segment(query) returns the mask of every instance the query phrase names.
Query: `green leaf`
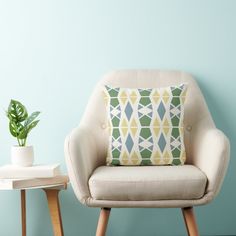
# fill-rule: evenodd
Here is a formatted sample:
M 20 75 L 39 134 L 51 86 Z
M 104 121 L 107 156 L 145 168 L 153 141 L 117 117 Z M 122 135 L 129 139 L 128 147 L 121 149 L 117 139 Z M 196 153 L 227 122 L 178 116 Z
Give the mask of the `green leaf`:
M 27 126 L 28 133 L 38 124 L 39 120 L 35 120 L 37 121 L 34 121 L 30 124 Z
M 11 100 L 9 105 L 7 115 L 10 120 L 14 120 L 16 123 L 24 121 L 28 116 L 27 110 L 26 109 L 23 104 L 22 104 L 18 101 L 14 100 Z
M 13 120 L 10 120 L 9 124 L 9 128 L 10 132 L 14 137 L 18 137 L 19 134 L 22 130 L 24 128 L 23 125 L 19 124 L 21 123 L 17 123 Z
M 35 111 L 37 112 L 33 112 L 25 121 L 24 126 L 28 126 L 31 122 L 33 122 L 40 113 L 39 111 Z
M 26 127 L 24 127 L 21 131 L 18 136 L 18 139 L 26 139 L 28 134 L 28 131 Z
M 19 134 L 18 137 L 20 139 L 26 139 L 28 135 L 29 132 L 38 124 L 39 120 L 35 120 L 37 121 L 34 121 L 27 126 L 23 126 L 23 128 Z

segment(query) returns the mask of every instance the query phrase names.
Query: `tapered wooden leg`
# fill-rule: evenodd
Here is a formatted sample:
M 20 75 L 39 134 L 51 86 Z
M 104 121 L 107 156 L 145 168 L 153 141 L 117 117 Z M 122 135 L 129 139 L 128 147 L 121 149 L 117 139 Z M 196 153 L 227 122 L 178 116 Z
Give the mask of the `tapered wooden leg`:
M 196 221 L 195 219 L 193 207 L 185 207 L 187 208 L 182 208 L 182 211 L 186 227 L 188 234 L 188 236 L 199 236 L 199 234 Z
M 96 236 L 105 236 L 109 217 L 111 208 L 101 208 L 100 214 L 97 227 Z
M 59 200 L 58 195 L 60 190 L 56 189 L 44 189 L 45 192 L 47 197 L 48 205 L 51 217 L 52 224 L 53 226 L 54 236 L 63 236 L 63 229 L 61 216 L 60 209 Z
M 21 219 L 22 223 L 21 221 L 22 225 L 22 236 L 26 236 L 26 197 L 25 190 L 21 190 Z

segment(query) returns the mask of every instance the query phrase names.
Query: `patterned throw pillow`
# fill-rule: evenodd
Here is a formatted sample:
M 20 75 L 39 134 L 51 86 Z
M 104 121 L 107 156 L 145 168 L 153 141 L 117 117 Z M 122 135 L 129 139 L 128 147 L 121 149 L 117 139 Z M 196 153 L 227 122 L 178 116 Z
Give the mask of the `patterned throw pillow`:
M 105 85 L 104 92 L 108 118 L 109 136 L 109 142 L 107 154 L 107 165 L 180 165 L 184 164 L 186 158 L 183 133 L 184 104 L 187 88 L 186 83 L 181 85 L 162 88 L 145 89 L 113 88 Z

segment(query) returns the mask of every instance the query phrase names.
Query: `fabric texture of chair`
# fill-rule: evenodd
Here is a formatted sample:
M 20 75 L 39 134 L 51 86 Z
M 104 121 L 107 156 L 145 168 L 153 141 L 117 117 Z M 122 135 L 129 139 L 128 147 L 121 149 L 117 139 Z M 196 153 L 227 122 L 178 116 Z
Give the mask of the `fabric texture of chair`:
M 84 205 L 95 207 L 185 207 L 205 204 L 211 201 L 216 196 L 220 189 L 228 166 L 230 149 L 228 140 L 221 130 L 216 129 L 202 94 L 197 84 L 191 75 L 184 72 L 174 71 L 146 70 L 126 70 L 122 71 L 115 71 L 105 76 L 97 85 L 94 92 L 91 97 L 79 127 L 75 128 L 67 137 L 65 143 L 65 153 L 68 172 L 72 186 L 77 197 Z M 109 132 L 106 123 L 106 112 L 103 98 L 101 94 L 104 85 L 109 85 L 115 87 L 142 88 L 157 88 L 176 85 L 177 84 L 188 83 L 188 91 L 184 106 L 185 110 L 184 123 L 184 139 L 186 151 L 186 165 L 177 167 L 169 166 L 123 167 L 109 167 L 105 166 Z
M 182 166 L 144 166 L 118 167 L 102 166 L 97 168 L 92 175 L 89 181 L 89 186 L 92 198 L 99 200 L 110 200 L 135 201 L 161 200 L 190 199 L 198 199 L 202 197 L 205 190 L 207 179 L 204 173 L 196 167 L 189 165 L 184 165 Z

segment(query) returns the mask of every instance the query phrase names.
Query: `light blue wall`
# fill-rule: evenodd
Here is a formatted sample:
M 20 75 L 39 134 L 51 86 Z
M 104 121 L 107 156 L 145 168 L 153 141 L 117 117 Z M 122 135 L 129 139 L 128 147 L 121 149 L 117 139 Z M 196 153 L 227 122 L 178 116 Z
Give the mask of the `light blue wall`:
M 32 111 L 40 109 L 42 112 L 40 125 L 32 132 L 29 141 L 34 145 L 37 163 L 49 163 L 60 162 L 64 171 L 66 170 L 64 162 L 63 147 L 64 138 L 71 129 L 78 124 L 90 94 L 95 84 L 105 72 L 118 68 L 157 68 L 186 70 L 195 76 L 204 94 L 217 126 L 227 134 L 232 144 L 232 152 L 230 166 L 221 193 L 213 203 L 196 209 L 201 235 L 236 235 L 236 162 L 234 158 L 236 135 L 236 108 L 235 104 L 236 78 L 236 1 L 230 0 L 213 1 L 167 0 L 160 1 L 150 0 L 88 1 L 69 0 L 13 1 L 1 0 L 0 5 L 0 146 L 1 153 L 0 164 L 8 163 L 10 159 L 10 146 L 16 142 L 8 133 L 7 120 L 3 113 L 11 98 L 19 99 Z M 180 209 L 116 209 L 112 211 L 109 224 L 108 235 L 116 236 L 129 235 L 143 236 L 164 235 L 184 235 L 185 231 Z M 76 199 L 70 186 L 67 191 L 61 193 L 62 214 L 66 236 L 90 236 L 94 235 L 99 210 L 83 207 Z M 30 236 L 43 236 L 52 235 L 46 202 L 43 192 L 35 190 L 27 192 L 28 230 Z M 20 236 L 19 205 L 19 192 L 6 192 L 0 191 L 0 236 Z

